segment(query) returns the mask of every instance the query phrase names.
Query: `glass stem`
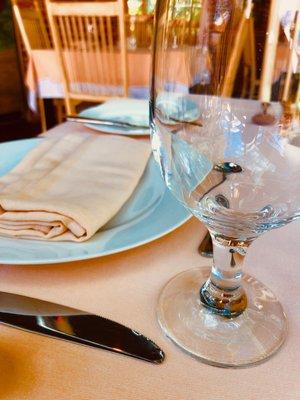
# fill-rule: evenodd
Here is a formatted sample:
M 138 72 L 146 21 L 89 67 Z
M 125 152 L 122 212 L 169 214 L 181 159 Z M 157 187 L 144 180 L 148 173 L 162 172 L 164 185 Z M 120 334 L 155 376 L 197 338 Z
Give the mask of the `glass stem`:
M 226 237 L 210 232 L 213 244 L 213 265 L 209 279 L 204 284 L 200 290 L 200 298 L 203 305 L 214 312 L 229 318 L 238 316 L 247 308 L 247 298 L 244 290 L 242 286 L 242 267 L 247 248 L 248 248 L 252 241 L 241 241 L 231 238 Z

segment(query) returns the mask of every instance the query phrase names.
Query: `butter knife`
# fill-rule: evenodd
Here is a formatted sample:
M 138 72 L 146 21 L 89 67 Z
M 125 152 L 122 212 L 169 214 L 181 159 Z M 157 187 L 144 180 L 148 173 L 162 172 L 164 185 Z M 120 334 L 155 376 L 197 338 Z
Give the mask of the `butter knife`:
M 76 116 L 75 116 L 70 115 L 66 117 L 67 121 L 87 124 L 91 124 L 107 126 L 114 127 L 126 128 L 139 130 L 144 129 L 149 129 L 149 125 L 137 125 L 132 123 L 115 120 L 103 119 L 99 119 L 86 117 Z
M 164 352 L 152 341 L 138 332 L 114 321 L 78 310 L 52 303 L 20 295 L 0 292 L 0 322 L 7 325 L 36 333 L 45 335 L 90 346 L 107 350 L 154 363 L 161 363 L 164 359 Z

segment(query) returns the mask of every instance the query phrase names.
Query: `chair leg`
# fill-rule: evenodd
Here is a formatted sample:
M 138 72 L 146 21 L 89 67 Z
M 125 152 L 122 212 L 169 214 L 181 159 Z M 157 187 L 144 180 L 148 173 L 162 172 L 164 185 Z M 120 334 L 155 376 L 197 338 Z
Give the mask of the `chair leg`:
M 68 115 L 71 115 L 76 113 L 76 109 L 71 99 L 67 97 L 65 99 L 66 110 Z
M 63 111 L 64 103 L 63 105 L 63 100 L 56 99 L 55 101 L 54 99 L 54 103 L 56 114 L 56 119 L 59 125 L 60 124 L 63 122 L 64 113 Z
M 41 126 L 42 132 L 46 132 L 47 130 L 46 117 L 44 104 L 44 100 L 42 98 L 38 98 L 38 103 L 40 116 Z

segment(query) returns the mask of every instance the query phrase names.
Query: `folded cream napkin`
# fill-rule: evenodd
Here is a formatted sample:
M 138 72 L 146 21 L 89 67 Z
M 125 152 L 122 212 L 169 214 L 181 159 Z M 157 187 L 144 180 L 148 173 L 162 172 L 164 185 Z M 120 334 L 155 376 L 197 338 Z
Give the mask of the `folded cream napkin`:
M 11 171 L 5 176 L 0 179 L 0 235 L 36 239 L 55 240 L 59 241 L 66 240 L 81 242 L 88 239 L 102 226 L 115 215 L 129 198 L 140 180 L 147 163 L 150 153 L 150 147 L 147 143 L 127 138 L 115 136 L 73 135 L 69 134 L 58 138 L 45 138 Z

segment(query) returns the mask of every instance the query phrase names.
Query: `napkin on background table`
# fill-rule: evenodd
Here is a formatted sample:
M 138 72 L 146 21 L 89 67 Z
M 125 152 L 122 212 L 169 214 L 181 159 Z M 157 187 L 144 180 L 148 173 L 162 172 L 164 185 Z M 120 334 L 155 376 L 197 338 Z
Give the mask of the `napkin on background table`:
M 31 239 L 83 241 L 88 239 L 115 215 L 132 194 L 140 179 L 146 166 L 150 153 L 150 147 L 147 143 L 127 138 L 115 136 L 98 136 L 90 135 L 80 136 L 70 134 L 54 139 L 45 138 L 11 171 L 0 179 L 0 235 L 27 238 Z

